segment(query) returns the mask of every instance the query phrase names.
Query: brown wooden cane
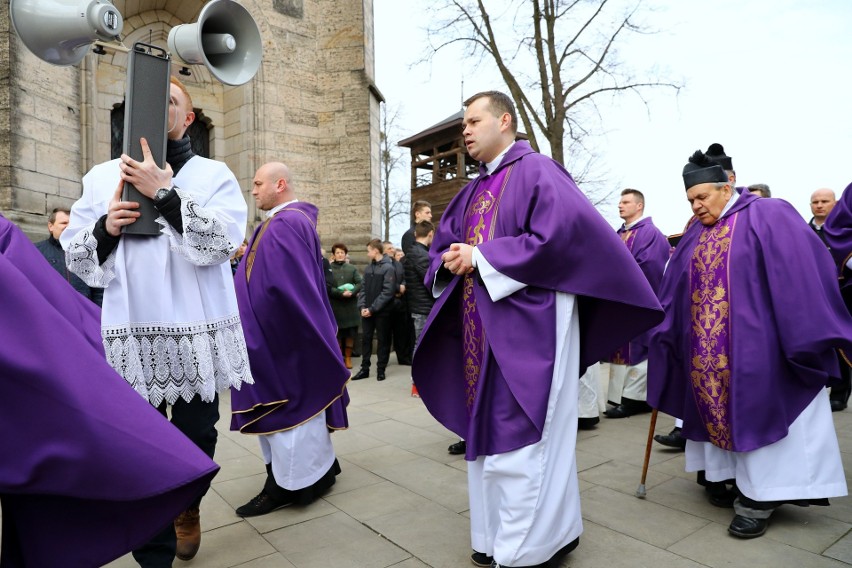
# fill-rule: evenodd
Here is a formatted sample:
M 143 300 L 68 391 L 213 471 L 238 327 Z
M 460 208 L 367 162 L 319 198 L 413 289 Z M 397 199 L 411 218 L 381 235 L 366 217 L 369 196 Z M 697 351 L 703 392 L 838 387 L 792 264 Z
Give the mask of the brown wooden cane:
M 645 486 L 646 478 L 649 466 L 651 452 L 654 432 L 658 413 L 657 409 L 653 409 L 651 416 L 643 466 L 640 484 L 635 494 L 636 498 L 644 499 L 646 496 L 646 490 Z

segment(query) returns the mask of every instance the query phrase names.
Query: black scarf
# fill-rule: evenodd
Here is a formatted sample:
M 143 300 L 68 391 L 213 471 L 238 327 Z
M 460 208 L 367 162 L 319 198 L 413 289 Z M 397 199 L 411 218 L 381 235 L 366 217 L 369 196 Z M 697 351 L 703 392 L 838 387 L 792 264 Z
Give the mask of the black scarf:
M 172 167 L 173 175 L 177 175 L 180 170 L 187 161 L 195 155 L 192 151 L 189 135 L 185 135 L 181 140 L 167 140 L 167 161 Z

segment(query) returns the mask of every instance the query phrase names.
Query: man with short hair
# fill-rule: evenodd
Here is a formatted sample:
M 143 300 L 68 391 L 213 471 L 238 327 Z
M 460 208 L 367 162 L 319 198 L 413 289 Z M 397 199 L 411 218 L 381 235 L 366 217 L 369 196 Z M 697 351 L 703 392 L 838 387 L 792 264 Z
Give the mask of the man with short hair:
M 423 221 L 427 221 L 431 222 L 432 218 L 431 204 L 427 201 L 423 200 L 417 200 L 412 206 L 412 213 L 414 221 L 411 227 L 402 235 L 401 242 L 401 248 L 404 254 L 408 254 L 408 249 L 415 243 L 415 228 L 417 224 Z
M 289 170 L 284 163 L 272 162 L 260 167 L 255 174 L 252 193 L 259 209 L 267 213 L 267 220 L 256 229 L 249 243 L 247 257 L 236 274 L 236 291 L 255 384 L 231 390 L 232 421 L 231 430 L 257 435 L 266 465 L 267 476 L 260 494 L 235 510 L 240 517 L 260 516 L 293 504 L 307 505 L 325 493 L 335 482 L 335 478 L 341 471 L 331 442 L 330 431 L 345 429 L 348 425 L 345 405 L 348 401 L 345 385 L 349 378 L 336 338 L 336 324 L 327 293 L 319 237 L 316 231 L 317 207 L 296 198 Z
M 723 168 L 697 150 L 683 169 L 684 186 L 697 222 L 691 224 L 677 246 L 664 275 L 660 295 L 666 318 L 652 333 L 649 355 L 648 402 L 655 408 L 683 419 L 687 471 L 705 471 L 706 482 L 733 484 L 735 515 L 727 531 L 738 538 L 754 538 L 765 534 L 771 513 L 783 503 L 827 505 L 827 498 L 847 495 L 846 482 L 825 386 L 840 375 L 835 349 L 852 349 L 852 319 L 843 306 L 828 252 L 788 202 L 734 191 Z M 711 503 L 731 507 L 711 493 Z
M 396 289 L 390 308 L 391 342 L 399 364 L 410 366 L 414 346 L 413 331 L 408 313 L 405 276 L 405 270 L 400 260 L 396 258 L 398 252 L 391 241 L 383 241 L 383 254 L 390 259 L 395 273 Z
M 248 207 L 235 177 L 224 163 L 194 155 L 186 130 L 195 118 L 191 98 L 182 83 L 172 76 L 169 96 L 166 168 L 157 166 L 145 139 L 141 139 L 143 161 L 126 156 L 95 166 L 83 179 L 83 194 L 72 208 L 70 224 L 61 237 L 69 268 L 90 286 L 105 287 L 102 315 L 102 332 L 109 363 L 164 416 L 171 405 L 171 422 L 212 458 L 217 442 L 218 391 L 252 382 L 229 260 L 244 238 Z M 195 557 L 200 545 L 199 499 L 147 546 L 133 553 L 142 566 L 170 566 L 176 556 L 184 561 Z M 143 196 L 154 201 L 162 231 L 156 236 L 124 234 L 122 228 L 137 221 L 139 203 L 122 200 L 124 183 L 131 183 Z
M 618 206 L 620 219 L 625 223 L 616 231 L 639 266 L 655 293 L 659 292 L 659 287 L 669 255 L 670 247 L 666 238 L 649 217 L 644 217 L 644 195 L 638 190 L 629 188 L 622 191 Z M 609 357 L 610 369 L 609 386 L 607 398 L 613 406 L 603 413 L 609 418 L 622 418 L 651 410 L 646 402 L 647 384 L 647 372 L 648 334 L 643 334 L 621 346 Z
M 362 320 L 362 363 L 359 372 L 353 376 L 352 380 L 368 379 L 371 362 L 373 336 L 377 334 L 377 381 L 385 381 L 385 370 L 389 360 L 391 336 L 390 307 L 396 288 L 396 274 L 391 260 L 385 255 L 382 240 L 374 239 L 367 243 L 367 255 L 370 261 L 364 272 L 361 289 L 358 294 L 358 304 Z
M 49 216 L 47 225 L 50 236 L 46 239 L 35 243 L 36 247 L 50 264 L 74 289 L 97 305 L 101 307 L 103 296 L 103 289 L 90 287 L 79 277 L 68 269 L 65 259 L 65 254 L 59 240 L 62 233 L 67 227 L 70 219 L 70 210 L 63 207 L 58 207 L 53 209 Z
M 467 99 L 462 132 L 469 155 L 480 162 L 480 175 L 455 196 L 443 214 L 432 245 L 426 282 L 437 298 L 415 352 L 413 377 L 426 407 L 446 427 L 465 440 L 470 502 L 472 561 L 479 566 L 539 566 L 574 549 L 582 532 L 575 450 L 577 428 L 578 382 L 582 369 L 661 320 L 659 302 L 624 245 L 559 164 L 533 151 L 528 141 L 515 141 L 518 120 L 510 97 L 491 90 Z
M 771 197 L 771 191 L 768 185 L 761 183 L 752 184 L 747 187 L 748 191 L 757 195 L 764 198 L 768 198 Z

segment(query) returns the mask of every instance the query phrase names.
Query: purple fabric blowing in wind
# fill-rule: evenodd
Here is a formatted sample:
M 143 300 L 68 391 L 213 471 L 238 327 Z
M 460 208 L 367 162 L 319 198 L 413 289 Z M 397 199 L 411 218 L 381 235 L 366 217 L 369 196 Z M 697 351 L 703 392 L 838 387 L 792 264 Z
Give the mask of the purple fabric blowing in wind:
M 3 292 L 0 333 L 0 489 L 2 505 L 1 567 L 34 566 L 99 567 L 150 540 L 203 492 L 219 467 L 136 393 L 106 362 L 100 331 L 100 310 L 80 295 L 46 262 L 41 254 L 13 224 L 0 215 L 0 288 Z
M 731 451 L 753 451 L 786 437 L 790 425 L 819 392 L 840 374 L 835 349 L 852 350 L 852 320 L 842 302 L 829 253 L 821 241 L 791 205 L 781 199 L 764 199 L 745 191 L 722 219 L 736 215 L 736 225 L 727 255 L 729 307 L 730 383 L 727 421 L 731 427 Z M 686 231 L 666 269 L 659 297 L 667 316 L 651 337 L 648 372 L 648 404 L 684 420 L 683 435 L 693 441 L 711 441 L 705 424 L 699 415 L 692 386 L 691 334 L 693 301 L 689 275 L 693 256 L 705 226 L 694 222 Z
M 494 303 L 483 285 L 475 280 L 474 292 L 485 333 L 487 351 L 472 417 L 466 406 L 460 301 L 462 279 L 442 269 L 441 256 L 453 242 L 465 242 L 465 215 L 477 186 L 486 179 L 485 173 L 462 189 L 444 211 L 430 250 L 430 269 L 424 282 L 430 289 L 436 276 L 448 283 L 430 314 L 415 354 L 412 375 L 425 405 L 443 425 L 468 441 L 466 458 L 507 452 L 539 441 L 545 418 L 555 356 L 555 291 L 576 294 L 580 325 L 581 374 L 587 366 L 609 355 L 617 347 L 662 320 L 659 304 L 645 277 L 618 236 L 577 188 L 567 171 L 551 159 L 534 152 L 525 140 L 513 145 L 493 175 L 515 163 L 493 221 L 493 237 L 476 248 L 500 273 L 528 285 L 523 289 Z
M 327 426 L 335 430 L 348 427 L 346 408 L 349 399 L 345 386 L 351 376 L 344 364 L 336 336 L 336 324 L 325 287 L 319 238 L 316 231 L 317 207 L 305 202 L 294 202 L 278 212 L 272 219 L 258 227 L 248 244 L 246 255 L 237 272 L 235 283 L 239 307 L 254 383 L 231 389 L 232 418 L 231 429 L 250 434 L 266 434 L 292 428 L 325 411 Z

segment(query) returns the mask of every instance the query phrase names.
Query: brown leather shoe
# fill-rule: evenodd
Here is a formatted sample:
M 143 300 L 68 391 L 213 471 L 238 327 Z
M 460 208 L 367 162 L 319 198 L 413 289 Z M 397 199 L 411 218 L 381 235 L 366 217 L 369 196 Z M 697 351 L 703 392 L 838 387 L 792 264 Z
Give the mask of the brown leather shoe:
M 200 522 L 200 513 L 198 508 L 189 509 L 180 514 L 174 521 L 174 525 L 177 538 L 176 557 L 181 560 L 187 561 L 193 559 L 199 550 L 201 537 Z

